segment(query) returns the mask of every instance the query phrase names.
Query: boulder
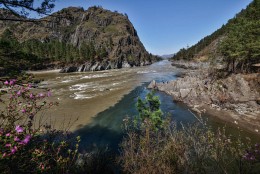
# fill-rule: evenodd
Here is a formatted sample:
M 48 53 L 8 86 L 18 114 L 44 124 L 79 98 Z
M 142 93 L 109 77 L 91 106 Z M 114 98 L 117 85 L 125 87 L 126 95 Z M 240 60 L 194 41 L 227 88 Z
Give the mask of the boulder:
M 187 97 L 191 91 L 193 89 L 180 89 L 180 97 L 183 99 Z
M 157 89 L 157 86 L 155 80 L 153 80 L 148 86 L 147 88 L 150 89 Z
M 122 64 L 122 68 L 130 68 L 132 66 L 126 61 L 125 60 Z
M 85 68 L 85 65 L 81 65 L 80 67 L 79 65 L 78 72 L 83 72 Z
M 76 72 L 78 69 L 78 67 L 74 66 L 70 66 L 68 67 L 62 68 L 60 71 L 60 73 L 65 73 Z

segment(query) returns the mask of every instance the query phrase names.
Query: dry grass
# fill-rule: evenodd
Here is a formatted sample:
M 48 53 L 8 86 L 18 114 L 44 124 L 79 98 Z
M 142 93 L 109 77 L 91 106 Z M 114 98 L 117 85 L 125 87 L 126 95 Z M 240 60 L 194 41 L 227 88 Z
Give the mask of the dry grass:
M 195 125 L 183 126 L 181 130 L 177 130 L 175 124 L 169 124 L 167 129 L 163 129 L 156 132 L 149 128 L 149 125 L 146 129 L 137 131 L 128 129 L 127 134 L 121 145 L 122 151 L 119 160 L 125 173 L 147 174 L 146 173 L 156 174 L 195 173 L 250 173 L 252 168 L 248 162 L 243 160 L 242 157 L 245 152 L 244 149 L 250 148 L 248 144 L 243 144 L 239 139 L 234 139 L 226 134 L 224 128 L 214 132 L 211 129 L 201 125 Z

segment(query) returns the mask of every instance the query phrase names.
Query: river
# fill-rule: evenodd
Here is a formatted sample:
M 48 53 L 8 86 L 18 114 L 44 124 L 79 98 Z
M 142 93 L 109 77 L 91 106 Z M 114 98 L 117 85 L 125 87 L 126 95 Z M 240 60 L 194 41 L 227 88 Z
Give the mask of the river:
M 167 81 L 176 79 L 181 70 L 173 67 L 169 61 L 164 60 L 148 66 L 95 72 L 63 74 L 55 72 L 42 73 L 36 74 L 36 78 L 42 78 L 45 80 L 39 85 L 42 87 L 52 88 L 52 100 L 56 100 L 61 104 L 45 114 L 51 117 L 56 127 L 61 128 L 70 126 L 71 129 L 81 136 L 82 142 L 84 148 L 93 146 L 104 146 L 117 147 L 122 137 L 122 120 L 127 116 L 133 116 L 137 114 L 135 105 L 138 97 L 144 98 L 149 91 L 146 87 L 152 79 L 158 82 Z M 174 103 L 171 96 L 165 94 L 160 92 L 155 92 L 160 98 L 162 111 L 170 115 L 175 122 L 185 124 L 198 121 L 185 105 L 178 103 Z M 253 139 L 259 139 L 255 135 L 239 129 L 216 118 L 209 117 L 204 115 L 208 120 L 209 125 L 215 128 L 221 126 L 225 126 L 230 133 L 236 136 L 240 134 L 244 137 L 250 137 Z

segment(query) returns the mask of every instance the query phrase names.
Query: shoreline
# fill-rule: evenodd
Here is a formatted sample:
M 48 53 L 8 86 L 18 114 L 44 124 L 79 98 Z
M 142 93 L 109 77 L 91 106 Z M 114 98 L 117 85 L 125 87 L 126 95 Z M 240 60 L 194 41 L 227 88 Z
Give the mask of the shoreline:
M 202 113 L 208 116 L 214 118 L 212 119 L 217 119 L 221 121 L 222 122 L 226 122 L 232 126 L 233 127 L 237 127 L 235 128 L 241 129 L 256 135 L 260 135 L 259 125 L 255 124 L 252 123 L 254 123 L 253 121 L 249 122 L 246 121 L 240 118 L 241 116 L 229 110 L 217 110 L 207 105 L 203 105 L 195 108 L 190 106 L 191 110 L 197 113 Z M 259 119 L 258 121 L 260 121 Z
M 49 70 L 42 70 L 30 71 L 26 71 L 26 73 L 33 74 L 40 74 L 53 73 L 59 73 L 61 69 L 53 69 Z
M 228 78 L 212 81 L 208 75 L 208 67 L 204 65 L 193 63 L 185 63 L 181 62 L 182 66 L 187 67 L 183 69 L 184 72 L 181 77 L 177 78 L 175 81 L 171 81 L 160 83 L 153 81 L 149 84 L 148 88 L 158 90 L 164 92 L 169 95 L 172 96 L 174 101 L 180 102 L 185 104 L 193 111 L 200 114 L 205 114 L 229 123 L 233 126 L 238 127 L 255 134 L 260 135 L 260 115 L 259 94 L 257 90 L 252 87 L 251 81 L 245 81 L 250 78 L 259 80 L 259 74 L 242 75 L 238 74 L 229 76 Z M 194 68 L 189 68 L 191 64 Z

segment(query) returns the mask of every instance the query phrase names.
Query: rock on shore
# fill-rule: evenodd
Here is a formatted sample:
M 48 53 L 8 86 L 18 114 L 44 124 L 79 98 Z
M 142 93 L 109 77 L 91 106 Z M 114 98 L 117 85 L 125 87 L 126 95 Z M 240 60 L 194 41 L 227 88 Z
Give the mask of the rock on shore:
M 77 66 L 73 65 L 71 66 L 67 66 L 61 69 L 60 72 L 61 73 L 79 72 L 96 71 L 107 70 L 111 69 L 115 69 L 128 68 L 138 66 L 144 66 L 152 64 L 152 62 L 147 61 L 136 63 L 132 63 L 125 61 L 113 61 L 115 62 L 109 61 L 104 61 L 100 62 L 86 62 L 85 64 L 81 64 Z

